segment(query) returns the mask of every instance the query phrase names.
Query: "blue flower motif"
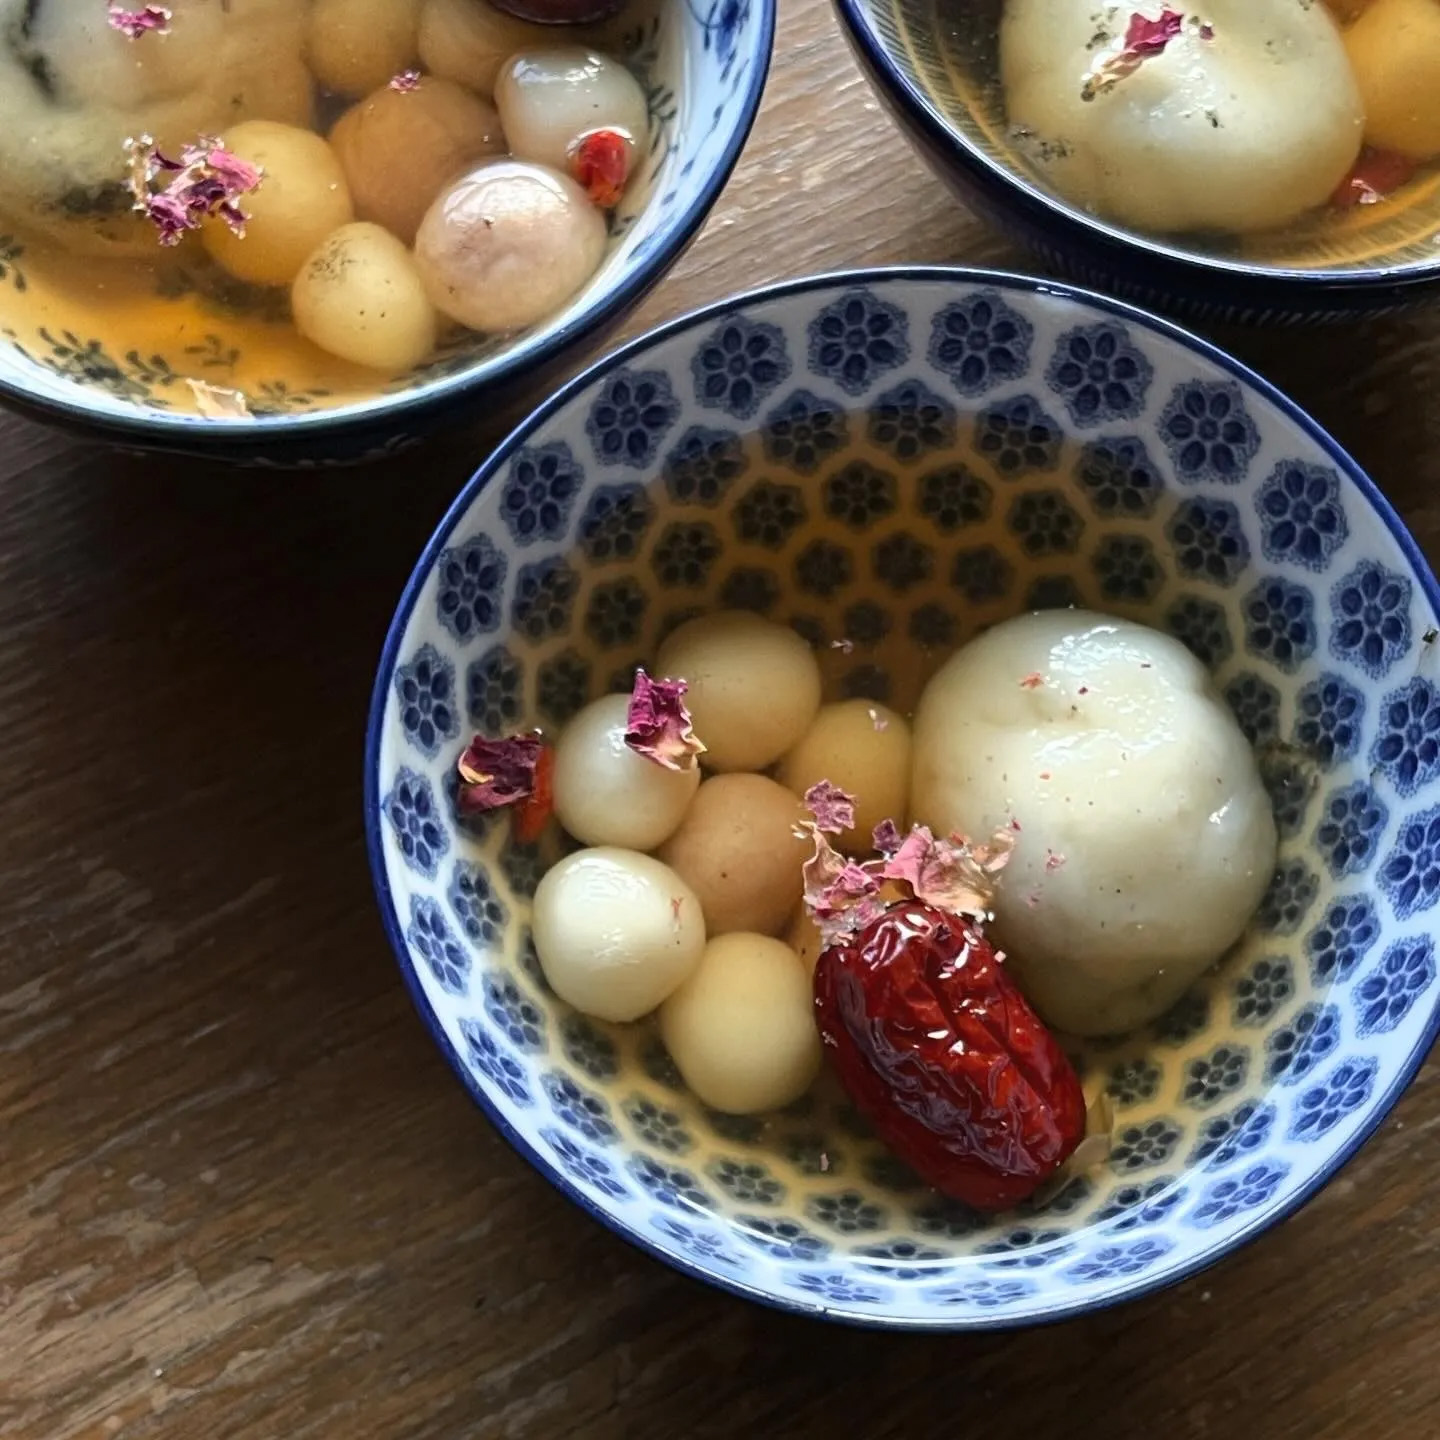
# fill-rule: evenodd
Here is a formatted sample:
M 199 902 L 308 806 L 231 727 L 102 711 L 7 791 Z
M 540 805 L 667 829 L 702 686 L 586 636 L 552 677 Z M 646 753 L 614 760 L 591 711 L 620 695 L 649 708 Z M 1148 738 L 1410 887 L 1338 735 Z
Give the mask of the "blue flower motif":
M 731 1268 L 740 1268 L 744 1263 L 742 1257 L 727 1249 L 724 1240 L 713 1232 L 662 1215 L 656 1217 L 653 1225 L 693 1258 L 703 1263 L 718 1263 Z
M 851 582 L 853 574 L 850 550 L 823 539 L 817 539 L 810 542 L 796 558 L 794 568 L 795 580 L 800 589 L 823 599 L 829 598 Z
M 501 619 L 501 599 L 507 571 L 507 560 L 486 535 L 476 535 L 457 546 L 444 549 L 436 566 L 436 595 L 437 619 L 463 645 L 479 634 L 495 630 Z
M 664 438 L 678 419 L 681 409 L 665 371 L 621 371 L 606 380 L 592 405 L 585 428 L 601 464 L 645 468 L 654 462 Z
M 586 703 L 590 685 L 591 668 L 589 662 L 575 649 L 567 649 L 542 661 L 537 668 L 537 705 L 544 716 L 562 725 L 572 718 Z
M 904 311 L 866 290 L 856 289 L 841 296 L 821 310 L 808 326 L 809 366 L 813 373 L 829 378 L 848 394 L 858 397 L 883 374 L 903 364 L 909 357 L 908 320 Z
M 1027 593 L 1025 603 L 1027 609 L 1036 611 L 1054 609 L 1077 608 L 1082 606 L 1082 598 L 1072 578 L 1067 575 L 1042 575 L 1035 580 Z M 1128 571 L 1125 573 L 1134 574 L 1138 572 Z
M 954 448 L 956 436 L 956 418 L 954 406 L 917 380 L 907 380 L 875 398 L 870 404 L 867 432 L 872 443 L 887 451 L 902 463 L 913 463 L 928 451 Z
M 434 879 L 439 861 L 449 849 L 449 837 L 443 824 L 428 779 L 406 767 L 401 767 L 389 792 L 382 803 L 384 813 L 394 832 L 396 842 L 407 865 L 425 877 Z
M 945 306 L 934 316 L 927 356 L 932 367 L 947 375 L 960 394 L 974 398 L 1005 383 L 1021 379 L 1028 371 L 1034 329 L 1024 317 L 1005 303 L 996 290 L 979 292 Z
M 863 1246 L 855 1250 L 854 1254 L 865 1270 L 897 1280 L 937 1279 L 950 1272 L 954 1267 L 943 1262 L 954 1258 L 948 1251 L 922 1245 L 910 1240 L 894 1240 L 887 1243 Z
M 452 994 L 461 995 L 466 993 L 471 960 L 468 951 L 451 932 L 439 905 L 433 900 L 412 895 L 410 908 L 411 920 L 405 936 L 408 947 L 423 960 L 443 989 Z
M 1095 1224 L 1106 1226 L 1109 1233 L 1123 1233 L 1136 1228 L 1160 1223 L 1180 1204 L 1186 1193 L 1171 1176 L 1160 1176 L 1143 1183 L 1119 1186 L 1112 1192 L 1106 1203 L 1095 1213 Z
M 1303 826 L 1311 798 L 1317 787 L 1319 778 L 1312 765 L 1303 758 L 1278 748 L 1267 749 L 1258 757 L 1261 778 L 1269 796 L 1277 828 L 1282 836 L 1296 835 Z
M 1188 647 L 1203 664 L 1212 669 L 1216 668 L 1233 654 L 1233 645 L 1225 610 L 1218 604 L 1194 595 L 1182 595 L 1171 607 L 1166 618 L 1170 633 Z
M 908 635 L 916 644 L 926 649 L 948 649 L 954 645 L 958 627 L 957 618 L 942 606 L 928 601 L 912 612 L 907 628 Z
M 1354 995 L 1358 1011 L 1357 1035 L 1362 1038 L 1392 1031 L 1400 1025 L 1415 1003 L 1436 980 L 1434 941 L 1427 935 L 1396 941 L 1387 948 L 1373 969 L 1356 983 Z
M 867 599 L 858 601 L 847 607 L 842 617 L 842 629 L 846 637 L 856 645 L 869 648 L 875 646 L 890 632 L 891 618 L 889 612 L 875 602 Z
M 1440 775 L 1440 692 L 1429 681 L 1416 676 L 1403 688 L 1386 695 L 1380 706 L 1380 727 L 1370 753 L 1372 765 L 1384 771 L 1400 796 L 1408 798 Z
M 1108 1162 L 1117 1173 L 1123 1174 L 1164 1164 L 1170 1158 L 1182 1136 L 1182 1130 L 1167 1117 L 1159 1117 L 1140 1124 L 1118 1128 Z
M 451 910 L 464 933 L 474 945 L 483 949 L 491 949 L 498 946 L 509 919 L 507 908 L 498 896 L 487 871 L 481 866 L 461 861 L 455 864 L 446 897 Z
M 676 504 L 712 507 L 718 504 L 749 465 L 740 436 L 734 432 L 691 425 L 682 435 L 666 456 L 661 473 L 666 492 Z
M 1236 983 L 1234 991 L 1234 1019 L 1237 1026 L 1244 1027 L 1265 1024 L 1294 993 L 1294 978 L 1290 961 L 1285 955 L 1260 957 Z
M 1193 1108 L 1208 1108 L 1243 1085 L 1248 1072 L 1250 1053 L 1245 1047 L 1222 1043 L 1208 1055 L 1192 1058 L 1184 1067 L 1181 1095 L 1182 1103 Z
M 545 1032 L 545 1017 L 541 1009 L 521 992 L 512 976 L 503 972 L 491 971 L 485 975 L 483 982 L 484 1002 L 486 1012 L 503 1037 L 518 1050 L 528 1053 L 542 1052 L 548 1048 Z
M 1411 586 L 1407 577 L 1388 571 L 1374 561 L 1364 560 L 1334 587 L 1330 600 L 1335 619 L 1330 636 L 1330 651 L 1335 658 L 1355 664 L 1373 678 L 1380 678 L 1409 650 L 1411 634 L 1409 613 Z
M 920 479 L 918 487 L 918 507 L 921 514 L 943 533 L 951 533 L 966 526 L 982 523 L 990 514 L 993 498 L 991 487 L 962 464 L 956 462 L 931 471 Z
M 842 1273 L 830 1273 L 800 1272 L 794 1277 L 797 1287 L 828 1301 L 839 1304 L 872 1304 L 884 1302 L 889 1298 L 889 1293 L 882 1288 L 857 1284 L 854 1280 Z
M 523 546 L 543 540 L 555 541 L 563 538 L 572 506 L 583 485 L 584 474 L 568 445 L 561 440 L 536 447 L 525 447 L 517 452 L 502 490 L 499 506 L 501 516 L 515 543 Z
M 761 440 L 767 458 L 802 474 L 812 474 L 831 456 L 845 448 L 849 441 L 848 417 L 841 407 L 802 388 L 796 391 L 768 414 L 761 432 Z
M 1061 1272 L 1067 1280 L 1077 1284 L 1137 1276 L 1151 1268 L 1174 1248 L 1171 1242 L 1155 1238 L 1144 1238 L 1127 1245 L 1112 1245 L 1102 1247 L 1092 1255 Z
M 591 496 L 579 526 L 580 546 L 587 558 L 596 565 L 612 562 L 633 561 L 638 555 L 643 537 L 654 518 L 654 508 L 644 487 L 637 484 L 598 487 Z
M 1305 947 L 1314 984 L 1318 987 L 1347 980 L 1379 939 L 1380 921 L 1373 902 L 1364 895 L 1337 897 L 1330 902 L 1320 922 L 1306 936 Z
M 1165 575 L 1150 541 L 1142 536 L 1111 533 L 1104 536 L 1091 557 L 1091 565 L 1102 594 L 1106 599 L 1119 603 L 1138 603 L 1152 601 L 1163 586 Z
M 872 551 L 872 566 L 875 576 L 896 593 L 903 593 L 928 579 L 932 573 L 934 558 L 932 551 L 907 531 L 899 531 L 879 542 Z M 848 630 L 849 638 L 859 638 Z
M 487 736 L 500 736 L 512 729 L 519 722 L 523 676 L 521 664 L 504 645 L 497 645 L 468 666 L 465 677 L 467 714 L 474 727 Z
M 1306 682 L 1297 695 L 1293 741 L 1327 769 L 1353 757 L 1359 748 L 1366 708 L 1365 695 L 1341 676 L 1325 673 L 1317 680 Z
M 975 1250 L 978 1255 L 1001 1257 L 985 1261 L 987 1269 L 1041 1269 L 1050 1267 L 1056 1260 L 1070 1253 L 1074 1246 L 1058 1243 L 1065 1239 L 1066 1232 L 1058 1230 L 1036 1230 L 1029 1227 L 1019 1227 L 1010 1231 L 999 1240 L 982 1244 Z
M 460 1030 L 466 1046 L 468 1060 L 471 1066 L 486 1078 L 514 1104 L 527 1107 L 533 1103 L 524 1066 L 504 1049 L 485 1025 L 478 1020 L 461 1019 Z
M 1370 1100 L 1379 1066 L 1378 1060 L 1366 1057 L 1353 1057 L 1342 1061 L 1322 1082 L 1304 1091 L 1298 1099 L 1287 1137 L 1292 1140 L 1313 1141 L 1320 1138 Z
M 976 420 L 974 444 L 977 453 L 989 459 L 1003 479 L 1016 479 L 1027 473 L 1052 471 L 1058 466 L 1063 444 L 1063 431 L 1032 396 L 1022 396 L 1006 401 L 999 402 L 980 413 Z
M 1394 846 L 1380 869 L 1380 887 L 1389 900 L 1397 917 L 1402 920 L 1432 907 L 1440 896 L 1440 805 L 1407 817 L 1401 824 Z
M 631 1191 L 618 1178 L 610 1162 L 602 1156 L 582 1146 L 562 1131 L 547 1127 L 540 1131 L 541 1138 L 545 1140 L 563 1169 L 572 1179 L 590 1187 L 613 1199 L 630 1198 Z
M 1267 1036 L 1265 1077 L 1267 1081 L 1279 1080 L 1291 1085 L 1302 1079 L 1336 1050 L 1341 1039 L 1341 1014 L 1338 1006 L 1313 1003 L 1299 1010 L 1290 1022 Z
M 1233 382 L 1208 383 L 1196 381 L 1178 386 L 1160 418 L 1159 429 L 1182 483 L 1193 484 L 1210 480 L 1236 485 L 1243 479 L 1261 444 L 1259 429 L 1246 410 L 1240 387 Z
M 720 603 L 724 608 L 746 610 L 763 614 L 771 610 L 779 598 L 779 582 L 770 571 L 751 567 L 738 567 L 727 576 L 720 590 Z
M 459 733 L 459 721 L 455 704 L 455 670 L 428 641 L 408 663 L 398 667 L 393 681 L 399 707 L 401 724 L 408 739 L 429 759 L 439 753 L 441 741 L 454 738 Z
M 645 589 L 632 577 L 628 577 L 595 587 L 591 592 L 584 620 L 585 633 L 603 648 L 614 648 L 636 642 L 640 637 L 643 621 L 649 598 Z M 622 688 L 629 689 L 632 677 L 627 676 Z
M 1265 1204 L 1272 1198 L 1289 1172 L 1289 1166 L 1280 1162 L 1262 1160 L 1240 1174 L 1227 1177 L 1216 1182 L 1207 1188 L 1190 1217 L 1194 1225 L 1201 1228 L 1211 1228 L 1229 1221 L 1241 1214 Z
M 895 512 L 897 502 L 897 483 L 893 475 L 863 460 L 855 460 L 827 478 L 822 487 L 823 502 L 826 513 L 853 529 L 862 530 L 878 519 Z
M 634 1128 L 640 1141 L 666 1153 L 681 1154 L 693 1148 L 693 1139 L 676 1112 L 644 1096 L 635 1096 L 626 1101 L 623 1108 L 624 1114 Z
M 1118 1107 L 1131 1107 L 1153 1099 L 1158 1094 L 1162 1075 L 1161 1067 L 1148 1059 L 1133 1057 L 1116 1064 L 1110 1071 L 1106 1084 L 1106 1091 Z
M 630 1171 L 645 1190 L 656 1202 L 684 1212 L 707 1211 L 713 1209 L 713 1202 L 693 1174 L 682 1167 L 665 1164 L 649 1156 L 641 1154 L 634 1157 L 630 1163 Z
M 1325 569 L 1334 553 L 1344 544 L 1349 532 L 1340 496 L 1338 477 L 1332 469 L 1296 460 L 1281 462 L 1261 487 L 1255 502 L 1262 526 L 1262 551 L 1268 560 L 1292 562 L 1317 573 Z
M 949 1239 L 964 1239 L 986 1228 L 990 1222 L 988 1217 L 957 1200 L 935 1194 L 926 1200 L 912 1215 L 915 1226 L 922 1234 L 945 1237 Z
M 858 1192 L 852 1190 L 834 1194 L 812 1195 L 806 1203 L 806 1213 L 813 1220 L 844 1235 L 849 1235 L 872 1232 L 881 1228 L 886 1222 L 887 1216 L 883 1208 L 870 1202 Z
M 707 582 L 711 571 L 723 548 L 720 538 L 713 526 L 706 522 L 673 522 L 662 532 L 651 555 L 652 568 L 661 586 L 666 589 L 703 587 Z
M 580 587 L 579 576 L 562 558 L 553 557 L 521 568 L 518 573 L 511 608 L 511 624 L 531 641 L 540 641 L 550 635 L 562 633 L 569 628 L 573 604 Z
M 780 550 L 808 516 L 801 488 L 763 478 L 756 481 L 734 507 L 731 516 L 736 535 L 742 541 L 774 550 Z
M 619 1072 L 618 1056 L 613 1040 L 586 1018 L 577 1014 L 566 1016 L 561 1026 L 562 1047 L 567 1059 L 592 1079 L 601 1082 L 613 1079 Z
M 1015 499 L 1006 517 L 1007 526 L 1018 539 L 1022 550 L 1033 559 L 1049 555 L 1072 553 L 1076 550 L 1084 522 L 1059 491 L 1027 491 Z
M 1254 672 L 1244 671 L 1234 676 L 1224 689 L 1225 698 L 1249 744 L 1257 748 L 1279 738 L 1280 696 L 1277 689 Z
M 1104 518 L 1143 518 L 1153 514 L 1164 487 L 1163 481 L 1143 441 L 1135 436 L 1103 437 L 1087 443 L 1081 450 L 1074 472 L 1075 478 L 1098 515 Z
M 1010 588 L 1013 573 L 1010 564 L 994 546 L 985 546 L 958 551 L 953 558 L 950 579 L 952 587 L 972 603 L 979 604 L 1003 598 Z
M 1276 1107 L 1256 1100 L 1247 1100 L 1228 1113 L 1208 1119 L 1200 1126 L 1199 1139 L 1187 1163 L 1197 1165 L 1208 1161 L 1211 1169 L 1221 1168 L 1259 1149 L 1268 1139 L 1277 1117 Z
M 1314 598 L 1308 589 L 1279 577 L 1271 577 L 1263 580 L 1245 596 L 1242 606 L 1246 635 L 1246 647 L 1251 653 L 1270 660 L 1283 671 L 1294 672 L 1314 651 L 1317 641 Z
M 736 1217 L 740 1235 L 747 1243 L 779 1260 L 793 1260 L 814 1263 L 829 1254 L 832 1248 L 829 1242 L 812 1233 L 793 1221 L 745 1215 Z
M 585 1089 L 563 1072 L 553 1071 L 542 1076 L 541 1083 L 553 1114 L 562 1123 L 575 1130 L 585 1139 L 606 1147 L 617 1139 L 618 1132 L 610 1117 L 609 1106 L 602 1096 Z
M 507 884 L 514 895 L 519 897 L 532 898 L 543 874 L 548 867 L 548 861 L 542 856 L 538 845 L 519 843 L 512 841 L 501 850 L 500 862 Z
M 1364 872 L 1375 857 L 1380 840 L 1388 820 L 1388 810 L 1373 789 L 1362 780 L 1332 792 L 1325 801 L 1315 839 L 1324 856 L 1332 877 L 1339 879 L 1348 874 Z
M 1261 929 L 1273 933 L 1291 934 L 1303 920 L 1318 892 L 1319 880 L 1299 858 L 1294 858 L 1280 862 L 1257 912 L 1255 924 Z
M 1061 335 L 1046 374 L 1047 384 L 1062 397 L 1077 426 L 1086 427 L 1112 420 L 1135 418 L 1142 412 L 1154 371 L 1142 352 L 1132 344 L 1124 327 L 1110 320 L 1089 326 L 1074 328 Z
M 706 408 L 722 410 L 737 419 L 748 419 L 756 413 L 763 402 L 790 374 L 791 366 L 783 332 L 776 326 L 735 315 L 724 319 L 694 353 L 691 363 L 696 399 Z
M 1154 1025 L 1154 1032 L 1158 1041 L 1170 1045 L 1184 1045 L 1204 1031 L 1209 1025 L 1210 1009 L 1208 999 L 1203 991 L 1196 989 L 1188 992 Z
M 1181 503 L 1166 526 L 1166 534 L 1174 548 L 1176 562 L 1181 574 L 1228 587 L 1242 574 L 1249 562 L 1250 551 L 1238 509 L 1227 501 L 1193 495 Z
M 1034 1283 L 1019 1278 L 997 1277 L 993 1279 L 972 1280 L 946 1285 L 926 1292 L 926 1299 L 948 1306 L 988 1311 L 1006 1308 L 1036 1293 Z

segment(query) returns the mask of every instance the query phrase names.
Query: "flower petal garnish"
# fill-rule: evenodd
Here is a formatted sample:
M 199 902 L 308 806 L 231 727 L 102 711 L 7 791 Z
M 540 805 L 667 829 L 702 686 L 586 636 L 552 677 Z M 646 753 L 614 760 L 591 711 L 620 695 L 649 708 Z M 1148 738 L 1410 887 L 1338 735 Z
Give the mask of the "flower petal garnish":
M 627 726 L 623 742 L 631 749 L 667 769 L 681 771 L 693 769 L 706 747 L 694 734 L 690 714 L 682 699 L 688 687 L 684 680 L 652 680 L 643 668 L 638 668 L 627 712 Z
M 917 899 L 953 914 L 983 918 L 992 910 L 996 877 L 1008 861 L 1013 845 L 1013 831 L 1000 829 L 988 844 L 975 844 L 960 835 L 938 840 L 926 826 L 916 825 L 895 852 L 886 858 L 881 872 L 885 878 L 906 883 Z
M 241 237 L 248 218 L 237 202 L 241 196 L 257 188 L 263 177 L 260 169 L 223 148 L 219 140 L 203 136 L 174 159 L 159 151 L 152 136 L 146 135 L 124 142 L 130 164 L 129 183 L 136 211 L 145 215 L 156 225 L 161 245 L 172 246 L 178 243 L 186 231 L 198 229 L 206 218 L 218 215 Z
M 902 837 L 893 819 L 887 818 L 875 826 L 872 836 L 872 844 L 876 850 L 886 857 L 893 855 L 902 845 Z
M 216 386 L 192 377 L 186 377 L 186 383 L 194 396 L 197 412 L 205 418 L 249 418 L 251 413 L 245 393 L 238 389 Z
M 1150 59 L 1163 54 L 1171 42 L 1188 29 L 1202 40 L 1211 40 L 1214 35 L 1213 27 L 1197 16 L 1186 18 L 1182 12 L 1164 8 L 1156 19 L 1151 19 L 1137 11 L 1132 13 L 1121 47 L 1096 64 L 1084 78 L 1081 93 L 1082 100 L 1091 101 L 1112 89 Z
M 400 93 L 412 93 L 418 89 L 422 77 L 420 70 L 408 69 L 395 74 L 388 83 L 388 88 Z
M 827 780 L 821 780 L 807 790 L 804 796 L 804 802 L 814 818 L 815 827 L 819 830 L 833 834 L 840 834 L 852 828 L 855 822 L 855 798 Z
M 462 814 L 477 814 L 527 801 L 535 792 L 536 770 L 541 757 L 542 741 L 537 734 L 511 736 L 497 740 L 476 736 L 460 757 L 457 766 L 460 783 L 457 796 L 457 807 Z
M 874 862 L 860 863 L 848 859 L 835 850 L 818 826 L 808 826 L 815 846 L 814 854 L 802 865 L 805 905 L 820 934 L 823 949 L 839 943 L 878 917 L 884 908 L 879 898 L 882 881 Z
M 173 12 L 168 8 L 158 5 L 146 5 L 138 9 L 127 9 L 119 4 L 111 3 L 108 7 L 108 24 L 131 40 L 137 39 L 150 31 L 162 35 L 168 34 Z

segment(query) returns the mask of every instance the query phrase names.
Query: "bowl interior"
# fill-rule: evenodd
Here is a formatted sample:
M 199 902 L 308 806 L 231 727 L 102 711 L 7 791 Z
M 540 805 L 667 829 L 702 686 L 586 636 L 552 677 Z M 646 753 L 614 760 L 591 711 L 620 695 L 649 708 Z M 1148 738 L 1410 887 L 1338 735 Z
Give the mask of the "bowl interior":
M 939 0 L 846 0 L 845 10 L 865 29 L 903 81 L 961 148 L 997 166 L 1081 223 L 1193 260 L 1288 271 L 1401 273 L 1435 267 L 1435 232 L 1440 223 L 1440 171 L 1433 167 L 1386 204 L 1318 215 L 1277 232 L 1245 237 L 1159 237 L 1126 230 L 1066 201 L 1050 187 L 1033 156 L 1007 122 L 998 74 L 998 29 L 1002 0 L 959 6 Z
M 1435 585 L 1398 523 L 1347 459 L 1295 411 L 1213 352 L 1128 310 L 1028 282 L 947 272 L 875 273 L 863 282 L 806 281 L 679 324 L 605 362 L 532 420 L 477 477 L 436 536 L 401 605 L 377 687 L 368 761 L 372 853 L 384 916 L 421 1009 L 467 1083 L 518 1147 L 592 1211 L 668 1259 L 749 1294 L 823 1313 L 901 1324 L 981 1325 L 1063 1314 L 1191 1271 L 1299 1203 L 1368 1132 L 1412 1072 L 1434 1027 L 1437 982 L 1429 913 L 1440 898 L 1440 696 L 1431 681 Z M 1152 622 L 1183 638 L 1206 662 L 1262 756 L 1284 838 L 1274 883 L 1240 948 L 1150 1032 L 1074 1050 L 1089 1085 L 1108 1089 L 1117 1110 L 1116 1144 L 1107 1165 L 1019 1213 L 987 1218 L 937 1197 L 892 1159 L 827 1083 L 781 1115 L 740 1119 L 709 1114 L 684 1090 L 651 1025 L 609 1026 L 573 1014 L 546 989 L 528 933 L 530 894 L 554 851 L 512 843 L 507 825 L 458 822 L 451 774 L 468 733 L 558 726 L 590 697 L 622 687 L 678 620 L 716 605 L 750 607 L 792 624 L 818 646 L 831 696 L 866 695 L 908 710 L 926 676 L 957 642 L 1011 613 L 1075 602 Z
M 194 421 L 200 414 L 190 380 L 243 391 L 261 424 L 307 416 L 331 417 L 443 392 L 461 377 L 468 383 L 515 373 L 553 353 L 601 316 L 621 292 L 636 293 L 667 263 L 713 200 L 752 120 L 766 63 L 772 8 L 765 0 L 715 0 L 681 7 L 639 0 L 616 18 L 581 37 L 623 58 L 642 80 L 650 112 L 645 167 L 613 217 L 607 257 L 591 280 L 560 312 L 518 336 L 488 337 L 458 331 L 416 371 L 389 379 L 327 356 L 292 332 L 286 292 L 229 281 L 205 263 L 194 235 L 144 273 L 133 262 L 77 260 L 43 239 L 0 226 L 0 385 L 38 398 L 51 407 L 78 407 L 110 417 Z

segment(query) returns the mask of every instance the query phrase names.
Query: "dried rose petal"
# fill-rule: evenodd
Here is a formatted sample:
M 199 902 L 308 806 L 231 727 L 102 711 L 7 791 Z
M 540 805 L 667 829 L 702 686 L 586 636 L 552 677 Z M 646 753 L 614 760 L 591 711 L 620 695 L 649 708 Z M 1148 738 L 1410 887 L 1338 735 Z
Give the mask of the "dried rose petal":
M 170 8 L 157 5 L 147 5 L 135 10 L 126 9 L 118 4 L 113 3 L 108 6 L 108 22 L 111 27 L 133 40 L 139 38 L 147 32 L 153 32 L 162 35 L 168 34 L 172 15 Z
M 185 148 L 177 159 L 160 153 L 152 136 L 144 135 L 124 142 L 130 165 L 129 184 L 136 212 L 143 213 L 156 225 L 161 245 L 172 246 L 178 243 L 186 231 L 198 229 L 207 217 L 218 216 L 242 237 L 247 217 L 237 203 L 240 196 L 257 188 L 263 177 L 260 169 L 224 149 L 220 141 L 206 136 Z M 168 177 L 161 189 L 152 188 L 162 177 Z
M 582 135 L 571 145 L 569 152 L 569 173 L 586 192 L 593 204 L 602 209 L 613 209 L 623 196 L 629 175 L 634 142 L 626 132 L 614 129 L 598 129 Z
M 1032 672 L 1022 678 L 1019 683 L 1022 688 L 1033 690 L 1041 687 L 1044 683 L 1044 676 L 1039 672 Z
M 902 837 L 893 819 L 887 818 L 875 826 L 872 836 L 872 843 L 875 849 L 885 856 L 893 855 L 902 845 Z
M 1208 41 L 1214 38 L 1214 28 L 1195 15 L 1187 20 L 1182 12 L 1164 8 L 1158 18 L 1152 19 L 1137 11 L 1131 14 L 1122 47 L 1095 65 L 1084 79 L 1081 94 L 1083 100 L 1090 101 L 1113 88 L 1122 80 L 1140 68 L 1147 60 L 1163 54 L 1171 42 L 1188 28 L 1202 40 Z
M 817 826 L 809 826 L 816 852 L 802 865 L 805 905 L 820 934 L 822 947 L 827 948 L 872 922 L 884 909 L 878 897 L 882 882 L 875 863 L 861 864 L 848 859 L 837 852 Z
M 186 377 L 186 383 L 191 390 L 195 400 L 198 413 L 206 418 L 249 418 L 251 413 L 245 393 L 238 389 L 216 386 L 192 377 Z
M 624 742 L 629 748 L 667 769 L 681 771 L 692 770 L 706 747 L 694 734 L 690 715 L 682 699 L 688 687 L 684 680 L 652 680 L 643 668 L 638 668 L 627 712 L 627 725 Z
M 420 71 L 413 69 L 407 69 L 396 74 L 388 83 L 388 88 L 400 93 L 412 93 L 418 90 L 422 76 Z
M 827 780 L 821 780 L 807 790 L 804 796 L 804 803 L 813 815 L 816 828 L 832 834 L 840 834 L 852 828 L 855 822 L 855 798 Z
M 542 743 L 538 735 L 513 735 L 498 741 L 476 736 L 460 757 L 457 766 L 460 782 L 456 806 L 462 814 L 476 814 L 526 801 L 535 793 L 536 771 L 541 757 Z
M 975 845 L 961 836 L 939 841 L 926 826 L 915 826 L 895 853 L 885 858 L 882 873 L 885 878 L 906 883 L 917 899 L 952 913 L 984 917 L 992 907 L 996 877 L 1008 861 L 1013 845 L 1013 832 L 1007 828 L 998 832 L 989 844 Z

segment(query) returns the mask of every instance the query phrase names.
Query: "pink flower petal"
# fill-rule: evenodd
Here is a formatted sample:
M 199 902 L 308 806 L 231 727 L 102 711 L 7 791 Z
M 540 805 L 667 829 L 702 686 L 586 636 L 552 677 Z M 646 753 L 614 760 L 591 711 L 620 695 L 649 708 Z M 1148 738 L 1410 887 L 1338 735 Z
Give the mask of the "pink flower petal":
M 821 780 L 807 790 L 804 796 L 804 802 L 812 814 L 817 829 L 834 834 L 840 834 L 853 827 L 855 820 L 855 798 L 827 780 Z
M 162 35 L 169 33 L 172 12 L 166 7 L 155 5 L 146 5 L 138 9 L 131 10 L 113 3 L 108 6 L 108 22 L 111 27 L 134 41 L 150 31 Z
M 690 715 L 682 699 L 688 688 L 684 680 L 652 680 L 642 668 L 637 670 L 627 713 L 627 726 L 624 741 L 629 748 L 667 769 L 681 771 L 691 770 L 706 748 L 694 734 Z
M 457 766 L 460 783 L 456 804 L 462 814 L 475 814 L 519 803 L 530 798 L 535 789 L 537 765 L 541 756 L 542 743 L 538 735 L 514 735 L 497 741 L 476 736 L 460 757 Z

